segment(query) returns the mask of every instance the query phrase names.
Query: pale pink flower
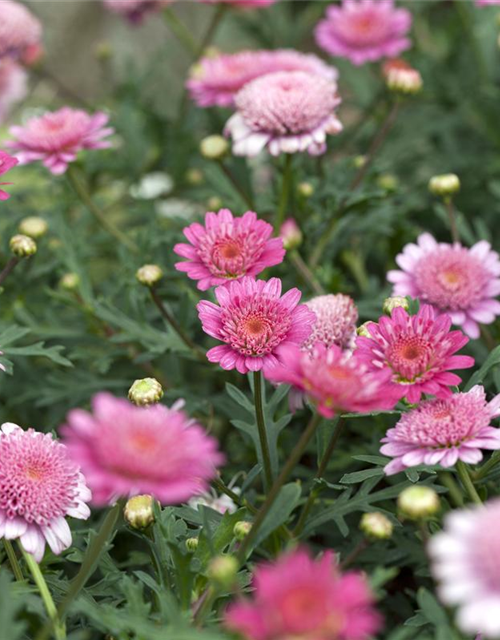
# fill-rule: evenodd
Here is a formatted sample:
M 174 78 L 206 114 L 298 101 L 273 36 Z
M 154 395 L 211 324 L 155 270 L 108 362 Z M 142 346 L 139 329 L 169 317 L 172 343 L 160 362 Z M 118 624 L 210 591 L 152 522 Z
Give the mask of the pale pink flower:
M 445 518 L 444 530 L 431 538 L 427 548 L 431 558 L 432 573 L 439 583 L 438 595 L 445 604 L 458 607 L 457 624 L 465 634 L 482 633 L 487 639 L 500 638 L 500 538 L 500 499 L 488 501 L 484 506 L 477 506 L 451 512 Z
M 476 6 L 481 6 L 496 5 L 500 5 L 500 0 L 476 0 L 475 2 Z
M 85 520 L 91 515 L 87 503 L 91 498 L 91 494 L 78 467 L 71 459 L 65 446 L 53 439 L 51 434 L 38 433 L 32 429 L 25 431 L 15 424 L 3 423 L 0 433 L 0 537 L 9 540 L 18 538 L 25 551 L 33 555 L 38 563 L 42 560 L 47 542 L 54 554 L 59 554 L 72 544 L 72 535 L 65 518 L 69 516 Z
M 358 312 L 355 303 L 349 296 L 342 294 L 328 294 L 315 297 L 305 303 L 315 314 L 316 318 L 311 335 L 303 344 L 303 348 L 310 349 L 319 341 L 327 347 L 336 345 L 345 350 L 353 347 L 356 333 L 356 325 L 358 318 Z
M 68 164 L 76 160 L 78 152 L 85 149 L 101 149 L 110 147 L 111 143 L 103 139 L 112 134 L 114 130 L 106 126 L 109 118 L 105 113 L 99 112 L 91 115 L 82 110 L 64 107 L 55 112 L 32 118 L 23 126 L 14 126 L 9 129 L 15 139 L 6 143 L 16 154 L 21 164 L 26 164 L 41 160 L 46 167 L 55 175 L 63 174 L 67 169 Z
M 13 105 L 23 100 L 27 94 L 27 74 L 23 67 L 17 63 L 7 58 L 0 60 L 0 124 L 6 119 Z
M 201 426 L 190 420 L 184 412 L 174 407 L 170 409 L 162 405 L 139 407 L 106 393 L 99 393 L 92 399 L 92 414 L 80 409 L 72 410 L 67 417 L 67 424 L 61 429 L 70 454 L 81 467 L 93 494 L 93 502 L 97 505 L 105 505 L 117 498 L 149 493 L 163 504 L 177 504 L 205 491 L 209 480 L 215 476 L 217 466 L 223 462 L 223 456 L 218 452 L 216 441 L 207 435 Z
M 499 254 L 491 249 L 491 245 L 485 241 L 478 242 L 469 249 L 458 244 L 438 243 L 428 232 L 419 236 L 416 244 L 411 243 L 405 246 L 402 253 L 395 258 L 402 271 L 394 270 L 388 272 L 387 279 L 394 284 L 393 295 L 410 296 L 432 305 L 436 310 L 447 313 L 455 324 L 461 326 L 471 338 L 478 338 L 481 333 L 478 323 L 491 324 L 500 313 L 500 302 L 494 298 L 500 293 L 500 265 Z
M 19 161 L 5 152 L 0 150 L 0 176 L 6 173 L 19 163 Z M 10 195 L 6 192 L 0 188 L 0 201 L 9 199 Z M 0 182 L 0 186 L 8 185 L 13 183 L 5 182 Z
M 106 7 L 110 10 L 126 17 L 132 24 L 138 24 L 142 21 L 146 14 L 153 13 L 161 10 L 165 6 L 171 3 L 174 0 L 103 0 Z
M 412 19 L 411 14 L 408 10 L 395 8 L 393 0 L 343 0 L 341 6 L 332 5 L 327 8 L 326 18 L 318 23 L 315 32 L 316 40 L 319 46 L 333 56 L 348 58 L 355 65 L 376 61 L 384 57 L 395 57 L 412 45 L 407 36 L 411 26 Z
M 266 268 L 282 263 L 285 253 L 281 238 L 271 238 L 273 229 L 269 223 L 258 219 L 256 213 L 248 211 L 241 217 L 234 217 L 229 209 L 222 209 L 218 213 L 208 212 L 205 217 L 205 225 L 194 223 L 187 227 L 183 231 L 190 244 L 178 244 L 174 246 L 174 252 L 188 260 L 175 264 L 177 270 L 186 272 L 189 278 L 198 281 L 198 289 L 204 291 L 213 286 L 222 284 L 245 276 L 255 276 Z
M 393 384 L 400 398 L 405 397 L 409 403 L 419 403 L 422 393 L 434 395 L 439 398 L 445 398 L 451 395 L 450 386 L 458 385 L 462 379 L 449 371 L 472 367 L 475 361 L 471 356 L 453 355 L 468 342 L 468 338 L 460 331 L 450 331 L 451 320 L 447 314 L 437 315 L 431 306 L 424 304 L 416 315 L 411 316 L 400 306 L 392 311 L 391 317 L 381 317 L 378 323 L 370 322 L 365 325 L 371 337 L 357 336 L 355 355 L 373 371 L 387 370 L 391 372 Z
M 193 66 L 186 85 L 190 92 L 192 99 L 201 107 L 219 106 L 228 107 L 233 105 L 235 96 L 242 87 L 249 82 L 264 75 L 280 71 L 301 71 L 318 75 L 335 82 L 338 76 L 338 71 L 313 54 L 305 54 L 299 51 L 282 49 L 284 50 L 247 50 L 232 54 L 218 54 L 204 57 Z
M 266 147 L 273 157 L 283 153 L 308 152 L 314 156 L 326 152 L 326 136 L 339 133 L 343 127 L 333 111 L 342 102 L 338 96 L 336 82 L 319 75 L 298 71 L 287 71 L 267 74 L 248 83 L 239 91 L 235 98 L 236 112 L 227 122 L 225 132 L 233 138 L 233 154 L 240 156 L 255 156 Z
M 270 5 L 275 3 L 278 0 L 202 0 L 200 1 L 209 4 L 215 4 L 223 3 L 231 5 L 237 8 L 257 8 L 270 6 Z
M 36 57 L 34 53 L 41 51 L 41 37 L 42 29 L 41 24 L 38 20 L 25 5 L 11 0 L 2 0 L 0 3 L 0 59 L 4 56 L 8 56 L 28 64 L 32 62 Z
M 192 498 L 188 501 L 188 505 L 194 509 L 198 510 L 200 506 L 206 506 L 216 511 L 221 514 L 227 513 L 231 514 L 237 511 L 238 507 L 236 503 L 227 495 L 219 495 L 214 492 L 208 493 L 208 492 Z M 239 494 L 241 490 L 236 487 L 232 489 L 235 493 Z
M 303 240 L 303 235 L 301 229 L 293 218 L 288 218 L 283 223 L 280 228 L 279 235 L 283 242 L 283 246 L 284 246 L 286 250 L 292 250 L 298 248 Z
M 229 606 L 225 615 L 226 626 L 249 640 L 334 640 L 364 640 L 376 633 L 381 625 L 381 619 L 374 607 L 374 599 L 364 578 L 353 572 L 341 573 L 335 565 L 332 552 L 325 552 L 320 560 L 313 560 L 305 549 L 299 549 L 280 557 L 273 563 L 258 564 L 253 577 L 254 590 L 252 599 L 243 599 Z
M 249 277 L 244 278 L 216 288 L 215 293 L 218 305 L 208 301 L 201 301 L 197 306 L 203 329 L 207 334 L 225 343 L 208 350 L 207 355 L 210 362 L 218 362 L 223 369 L 230 370 L 235 368 L 242 374 L 252 371 L 258 371 L 265 367 L 277 362 L 277 349 L 288 344 L 301 345 L 309 336 L 315 316 L 306 306 L 298 304 L 302 293 L 296 288 L 290 290 L 281 296 L 282 285 L 280 279 L 272 278 L 267 282 Z
M 381 453 L 395 459 L 385 466 L 385 472 L 390 475 L 421 464 L 451 467 L 459 460 L 472 464 L 480 462 L 483 456 L 481 449 L 500 449 L 500 429 L 490 426 L 491 420 L 500 414 L 500 393 L 488 404 L 483 386 L 476 386 L 466 393 L 455 393 L 450 398 L 429 400 L 421 403 L 414 409 L 403 415 L 394 428 L 389 429 L 382 441 Z

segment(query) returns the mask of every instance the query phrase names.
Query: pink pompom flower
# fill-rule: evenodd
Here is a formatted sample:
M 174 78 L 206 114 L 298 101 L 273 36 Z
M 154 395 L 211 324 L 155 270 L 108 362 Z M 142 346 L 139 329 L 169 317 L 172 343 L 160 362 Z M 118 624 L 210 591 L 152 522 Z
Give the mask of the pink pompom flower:
M 312 349 L 318 341 L 328 347 L 336 345 L 344 350 L 353 348 L 356 331 L 356 325 L 358 318 L 358 311 L 354 302 L 349 296 L 342 294 L 328 294 L 315 297 L 305 303 L 315 314 L 316 318 L 311 335 L 302 346 L 306 349 Z
M 411 316 L 400 306 L 392 311 L 391 317 L 381 317 L 378 323 L 371 322 L 366 324 L 366 328 L 371 337 L 357 336 L 355 355 L 373 371 L 387 370 L 391 372 L 393 384 L 400 398 L 405 397 L 409 403 L 419 403 L 422 393 L 434 395 L 439 398 L 445 398 L 451 395 L 450 386 L 459 385 L 461 378 L 449 370 L 473 367 L 474 359 L 468 356 L 454 354 L 468 342 L 468 338 L 460 331 L 450 331 L 451 319 L 447 314 L 437 315 L 431 306 L 424 304 L 416 315 Z
M 343 0 L 341 6 L 332 5 L 327 8 L 326 18 L 319 22 L 315 31 L 316 40 L 319 46 L 333 56 L 348 58 L 354 65 L 360 65 L 366 62 L 373 62 L 385 57 L 394 57 L 410 47 L 411 43 L 407 36 L 411 27 L 412 17 L 408 10 L 395 8 L 393 0 Z
M 106 7 L 111 11 L 124 16 L 133 24 L 139 24 L 147 14 L 156 12 L 160 10 L 165 6 L 169 5 L 174 0 L 103 0 Z
M 27 74 L 23 67 L 10 59 L 7 58 L 0 61 L 0 124 L 6 119 L 13 105 L 23 100 L 27 94 Z
M 0 150 L 0 176 L 6 173 L 19 163 L 19 161 L 5 152 Z M 0 201 L 9 199 L 11 195 L 1 189 L 0 190 Z M 13 183 L 5 182 L 0 182 L 0 186 L 8 185 Z
M 24 4 L 10 0 L 2 0 L 0 3 L 0 58 L 7 56 L 15 59 L 27 64 L 33 62 L 41 51 L 41 41 L 42 27 L 39 21 Z
M 483 386 L 476 386 L 466 393 L 457 393 L 445 399 L 434 399 L 423 402 L 409 412 L 403 415 L 394 428 L 388 430 L 382 441 L 381 453 L 394 458 L 385 468 L 386 474 L 391 475 L 420 464 L 448 467 L 452 466 L 459 460 L 472 464 L 480 462 L 483 456 L 481 449 L 500 449 L 500 429 L 490 426 L 491 420 L 500 414 L 500 393 L 488 404 Z
M 193 100 L 201 107 L 208 107 L 213 106 L 228 107 L 233 105 L 235 96 L 242 87 L 249 82 L 264 75 L 280 71 L 300 71 L 318 75 L 335 82 L 338 76 L 337 70 L 312 54 L 305 54 L 297 51 L 284 49 L 282 50 L 247 50 L 232 54 L 219 54 L 204 57 L 192 67 L 191 73 L 186 85 Z
M 495 321 L 496 316 L 500 315 L 500 302 L 494 298 L 500 293 L 500 265 L 499 254 L 491 249 L 491 245 L 485 241 L 478 242 L 469 249 L 458 244 L 438 243 L 428 232 L 419 236 L 417 244 L 409 243 L 395 259 L 401 270 L 388 271 L 387 279 L 394 284 L 393 295 L 410 296 L 432 305 L 436 310 L 447 313 L 455 324 L 460 326 L 471 338 L 478 338 L 480 334 L 479 323 L 489 324 Z
M 114 133 L 114 129 L 106 126 L 109 118 L 105 113 L 99 112 L 91 115 L 82 110 L 64 107 L 57 111 L 32 118 L 23 126 L 12 126 L 10 132 L 15 138 L 5 144 L 15 152 L 21 164 L 26 164 L 41 160 L 46 167 L 55 175 L 63 174 L 67 169 L 68 164 L 76 160 L 78 152 L 85 149 L 101 149 L 110 147 L 111 143 L 103 139 Z
M 87 503 L 91 498 L 91 494 L 78 467 L 70 457 L 65 446 L 53 439 L 51 434 L 43 434 L 30 429 L 25 431 L 15 424 L 4 423 L 0 432 L 0 537 L 7 540 L 18 539 L 26 552 L 31 553 L 38 563 L 42 560 L 47 542 L 55 555 L 70 547 L 72 540 L 71 531 L 65 518 L 69 516 L 85 520 L 91 515 Z
M 476 0 L 475 2 L 476 6 L 483 6 L 496 5 L 500 5 L 500 0 Z
M 205 225 L 194 223 L 187 227 L 183 231 L 190 244 L 181 243 L 174 246 L 174 252 L 188 260 L 175 264 L 177 270 L 186 272 L 189 278 L 198 281 L 198 289 L 205 291 L 211 287 L 246 276 L 255 276 L 266 268 L 282 263 L 285 253 L 282 238 L 271 238 L 273 229 L 269 223 L 258 219 L 256 213 L 248 211 L 241 217 L 234 217 L 229 209 L 222 209 L 218 213 L 208 212 L 205 217 Z
M 301 345 L 309 336 L 315 316 L 306 306 L 298 304 L 302 294 L 296 287 L 281 295 L 282 285 L 280 278 L 272 278 L 267 282 L 249 277 L 245 277 L 214 289 L 218 305 L 208 301 L 201 301 L 197 306 L 204 332 L 226 344 L 209 349 L 207 356 L 210 362 L 218 362 L 223 369 L 230 370 L 235 368 L 242 374 L 260 370 L 278 361 L 277 347 L 293 344 Z
M 246 84 L 235 97 L 236 112 L 226 123 L 225 132 L 233 138 L 233 153 L 238 156 L 255 156 L 265 148 L 275 157 L 283 153 L 307 152 L 313 155 L 323 154 L 326 150 L 326 136 L 337 134 L 342 130 L 342 125 L 334 113 L 335 109 L 341 101 L 338 95 L 336 82 L 319 75 L 298 71 L 269 73 Z
M 77 409 L 71 411 L 62 430 L 70 455 L 81 467 L 93 494 L 93 503 L 100 506 L 108 504 L 118 497 L 125 497 L 141 494 L 150 494 L 162 504 L 177 504 L 206 491 L 209 480 L 215 476 L 216 466 L 223 463 L 223 456 L 218 451 L 216 441 L 207 435 L 201 426 L 190 420 L 184 412 L 174 406 L 171 410 L 162 405 L 137 407 L 125 400 L 117 398 L 107 393 L 98 393 L 92 400 L 92 413 Z
M 253 578 L 254 591 L 252 599 L 242 599 L 229 607 L 225 615 L 225 624 L 229 629 L 238 633 L 248 640 L 279 640 L 296 638 L 302 640 L 364 640 L 376 633 L 381 625 L 381 619 L 374 606 L 374 599 L 363 577 L 354 572 L 341 573 L 334 564 L 333 553 L 327 552 L 318 560 L 313 560 L 305 549 L 300 549 L 279 557 L 274 563 L 261 564 L 256 568 Z

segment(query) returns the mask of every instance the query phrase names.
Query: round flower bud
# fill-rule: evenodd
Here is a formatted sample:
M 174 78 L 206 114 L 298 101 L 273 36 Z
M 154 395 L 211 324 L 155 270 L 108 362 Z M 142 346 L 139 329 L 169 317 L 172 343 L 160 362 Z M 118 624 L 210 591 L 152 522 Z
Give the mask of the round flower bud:
M 202 140 L 200 144 L 200 151 L 202 156 L 208 159 L 215 160 L 220 160 L 228 153 L 229 147 L 228 141 L 223 137 L 219 135 L 210 135 Z
M 393 526 L 389 519 L 383 514 L 379 512 L 364 513 L 360 522 L 360 530 L 369 538 L 382 540 L 384 539 L 388 539 L 392 536 Z
M 356 329 L 357 336 L 361 336 L 370 338 L 371 336 L 370 332 L 368 331 L 367 326 L 370 322 L 365 322 Z
M 112 46 L 108 41 L 103 41 L 96 44 L 94 48 L 94 52 L 95 58 L 99 61 L 106 61 L 110 59 L 113 55 L 114 51 Z
M 33 239 L 26 235 L 19 234 L 14 236 L 10 239 L 9 245 L 12 252 L 15 256 L 21 258 L 28 257 L 35 254 L 37 250 L 37 245 Z
M 398 507 L 401 515 L 410 519 L 415 520 L 426 519 L 436 514 L 440 508 L 440 502 L 438 494 L 432 489 L 428 487 L 415 485 L 405 489 L 399 494 L 398 501 Z
M 299 194 L 304 197 L 307 198 L 311 197 L 314 193 L 314 188 L 312 184 L 308 182 L 300 182 L 297 188 Z
M 447 198 L 457 193 L 460 189 L 460 181 L 457 175 L 453 174 L 445 174 L 434 176 L 430 179 L 428 187 L 430 192 L 434 195 Z
M 35 216 L 30 216 L 32 217 L 27 217 L 22 220 L 19 225 L 19 232 L 34 239 L 36 239 L 45 235 L 48 229 L 48 224 L 43 218 Z
M 211 560 L 208 569 L 208 578 L 222 588 L 227 588 L 231 586 L 235 580 L 238 569 L 238 561 L 234 556 L 226 555 L 220 555 Z
M 386 83 L 387 88 L 392 92 L 407 95 L 413 95 L 421 91 L 423 84 L 422 77 L 418 71 L 402 60 L 395 59 L 387 61 L 383 66 L 383 73 Z
M 209 210 L 214 211 L 218 211 L 222 206 L 222 201 L 218 196 L 214 196 L 210 198 L 209 198 L 207 202 L 207 203 Z
M 389 192 L 394 192 L 398 189 L 399 185 L 399 180 L 395 175 L 391 174 L 383 174 L 378 177 L 377 182 L 378 186 L 383 189 Z
M 279 234 L 283 241 L 283 245 L 286 250 L 293 250 L 297 248 L 301 245 L 303 238 L 302 232 L 297 224 L 293 218 L 288 218 L 282 225 L 280 229 L 280 234 Z
M 233 533 L 236 540 L 241 541 L 247 536 L 250 531 L 252 527 L 252 523 L 245 521 L 241 521 L 236 523 L 233 529 Z
M 154 505 L 153 497 L 149 495 L 138 495 L 129 499 L 126 504 L 124 510 L 124 516 L 125 520 L 130 527 L 140 530 L 145 529 L 154 522 L 155 518 L 154 517 L 153 505 Z
M 128 394 L 129 401 L 138 406 L 145 406 L 158 403 L 163 396 L 163 390 L 161 384 L 154 378 L 137 379 L 130 388 Z
M 137 280 L 142 284 L 148 287 L 151 287 L 158 283 L 163 277 L 163 273 L 160 267 L 156 265 L 145 265 L 137 270 L 136 275 Z
M 193 553 L 197 550 L 199 542 L 197 537 L 189 537 L 191 538 L 187 538 L 185 542 L 188 552 Z
M 73 291 L 79 287 L 80 282 L 80 278 L 78 274 L 71 272 L 64 275 L 61 279 L 59 283 L 60 287 L 68 291 Z
M 367 156 L 363 155 L 358 155 L 353 158 L 353 164 L 356 169 L 360 169 L 366 164 L 367 160 Z
M 409 304 L 407 298 L 400 296 L 393 296 L 385 299 L 383 305 L 383 312 L 388 315 L 391 315 L 391 313 L 395 308 L 400 307 L 407 311 L 409 308 Z
M 196 186 L 202 184 L 204 180 L 204 176 L 202 171 L 196 168 L 191 168 L 186 172 L 185 177 L 187 183 L 193 186 Z

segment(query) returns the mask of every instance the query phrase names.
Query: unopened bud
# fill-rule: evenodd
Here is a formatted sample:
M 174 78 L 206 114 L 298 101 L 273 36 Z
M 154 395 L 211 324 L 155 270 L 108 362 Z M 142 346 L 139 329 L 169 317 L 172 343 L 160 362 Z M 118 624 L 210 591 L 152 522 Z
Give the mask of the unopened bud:
M 370 322 L 365 322 L 357 328 L 356 332 L 358 336 L 361 336 L 369 338 L 371 337 L 371 334 L 368 329 L 368 325 L 372 323 Z
M 188 552 L 193 553 L 197 550 L 199 542 L 197 537 L 189 537 L 191 538 L 187 538 L 185 542 Z
M 34 240 L 28 236 L 19 234 L 12 237 L 9 244 L 11 250 L 14 255 L 19 258 L 28 257 L 35 254 L 37 250 L 37 246 Z
M 392 536 L 393 530 L 393 526 L 389 519 L 383 514 L 379 512 L 364 513 L 360 522 L 360 530 L 369 538 L 382 540 L 384 539 L 388 539 Z
M 304 197 L 307 198 L 311 197 L 314 193 L 314 187 L 311 183 L 307 182 L 300 182 L 297 188 L 299 194 Z
M 407 298 L 400 296 L 393 296 L 385 299 L 383 305 L 383 312 L 388 315 L 391 315 L 392 311 L 396 308 L 400 307 L 407 311 L 409 308 L 409 304 Z
M 203 172 L 199 169 L 195 168 L 191 168 L 186 172 L 185 177 L 187 183 L 193 186 L 196 186 L 202 184 L 204 180 L 204 176 Z
M 358 155 L 353 158 L 353 164 L 356 169 L 360 169 L 366 164 L 367 160 L 367 156 L 363 155 Z
M 252 527 L 252 523 L 245 521 L 241 521 L 236 523 L 233 529 L 233 533 L 236 540 L 241 541 L 247 536 L 250 531 Z
M 113 56 L 113 47 L 109 42 L 103 41 L 96 44 L 94 49 L 94 53 L 95 57 L 98 61 L 105 61 L 109 59 Z
M 430 192 L 434 195 L 447 198 L 457 193 L 460 189 L 460 181 L 457 175 L 449 173 L 451 174 L 446 174 L 434 176 L 430 179 L 428 187 Z
M 378 177 L 377 182 L 378 186 L 386 191 L 390 192 L 394 192 L 398 189 L 399 185 L 399 180 L 395 175 L 391 174 L 383 174 Z
M 200 151 L 203 157 L 214 160 L 220 160 L 229 152 L 229 143 L 223 136 L 217 135 L 210 135 L 202 140 L 200 144 Z
M 137 280 L 142 284 L 148 287 L 151 287 L 158 283 L 163 277 L 163 273 L 160 267 L 156 265 L 145 265 L 137 270 L 136 275 Z
M 45 235 L 48 229 L 48 224 L 43 218 L 35 216 L 25 217 L 19 224 L 19 229 L 20 233 L 30 237 L 36 239 Z
M 129 499 L 126 504 L 124 510 L 124 517 L 129 526 L 137 530 L 145 529 L 155 521 L 153 506 L 154 504 L 153 497 L 149 495 L 138 495 Z
M 76 273 L 71 272 L 64 275 L 61 279 L 59 284 L 62 289 L 69 291 L 73 291 L 79 287 L 80 281 L 80 276 Z
M 405 489 L 399 494 L 398 501 L 398 505 L 401 515 L 413 520 L 419 520 L 428 518 L 436 514 L 440 508 L 440 502 L 438 494 L 431 488 L 424 486 L 412 486 Z
M 283 245 L 286 250 L 293 250 L 297 248 L 301 245 L 303 238 L 302 232 L 297 224 L 293 218 L 288 218 L 282 225 L 280 229 L 280 236 L 283 242 Z
M 387 88 L 393 92 L 405 95 L 413 95 L 421 91 L 423 84 L 421 74 L 404 61 L 396 59 L 387 61 L 383 66 L 383 74 L 385 78 Z
M 154 378 L 137 379 L 130 388 L 128 394 L 129 401 L 138 406 L 145 406 L 158 403 L 163 396 L 163 390 L 161 384 Z
M 210 198 L 209 198 L 207 202 L 208 207 L 210 211 L 216 211 L 220 209 L 222 205 L 222 201 L 218 196 L 214 196 Z
M 238 568 L 238 563 L 235 557 L 228 555 L 215 557 L 210 563 L 208 569 L 208 578 L 222 588 L 228 588 L 233 584 L 237 574 Z

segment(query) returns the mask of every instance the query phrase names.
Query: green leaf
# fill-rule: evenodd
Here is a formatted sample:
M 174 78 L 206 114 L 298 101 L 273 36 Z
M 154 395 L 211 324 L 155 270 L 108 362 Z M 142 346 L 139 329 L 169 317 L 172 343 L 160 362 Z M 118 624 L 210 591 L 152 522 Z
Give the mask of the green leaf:
M 437 627 L 440 626 L 448 626 L 448 618 L 446 613 L 437 600 L 427 589 L 421 587 L 417 594 L 417 601 L 423 614 L 430 623 Z
M 1 636 L 7 640 L 17 640 L 22 638 L 25 624 L 17 620 L 18 615 L 23 607 L 23 601 L 19 596 L 14 594 L 10 577 L 8 571 L 0 570 L 0 618 L 2 630 Z
M 301 488 L 299 484 L 295 483 L 290 483 L 283 486 L 271 509 L 265 518 L 255 542 L 256 547 L 269 536 L 274 531 L 288 520 L 289 517 L 299 502 L 301 495 Z
M 490 353 L 483 365 L 480 368 L 480 369 L 473 374 L 465 386 L 464 391 L 469 391 L 474 385 L 483 383 L 484 380 L 492 368 L 493 368 L 500 364 L 500 346 L 496 346 Z

